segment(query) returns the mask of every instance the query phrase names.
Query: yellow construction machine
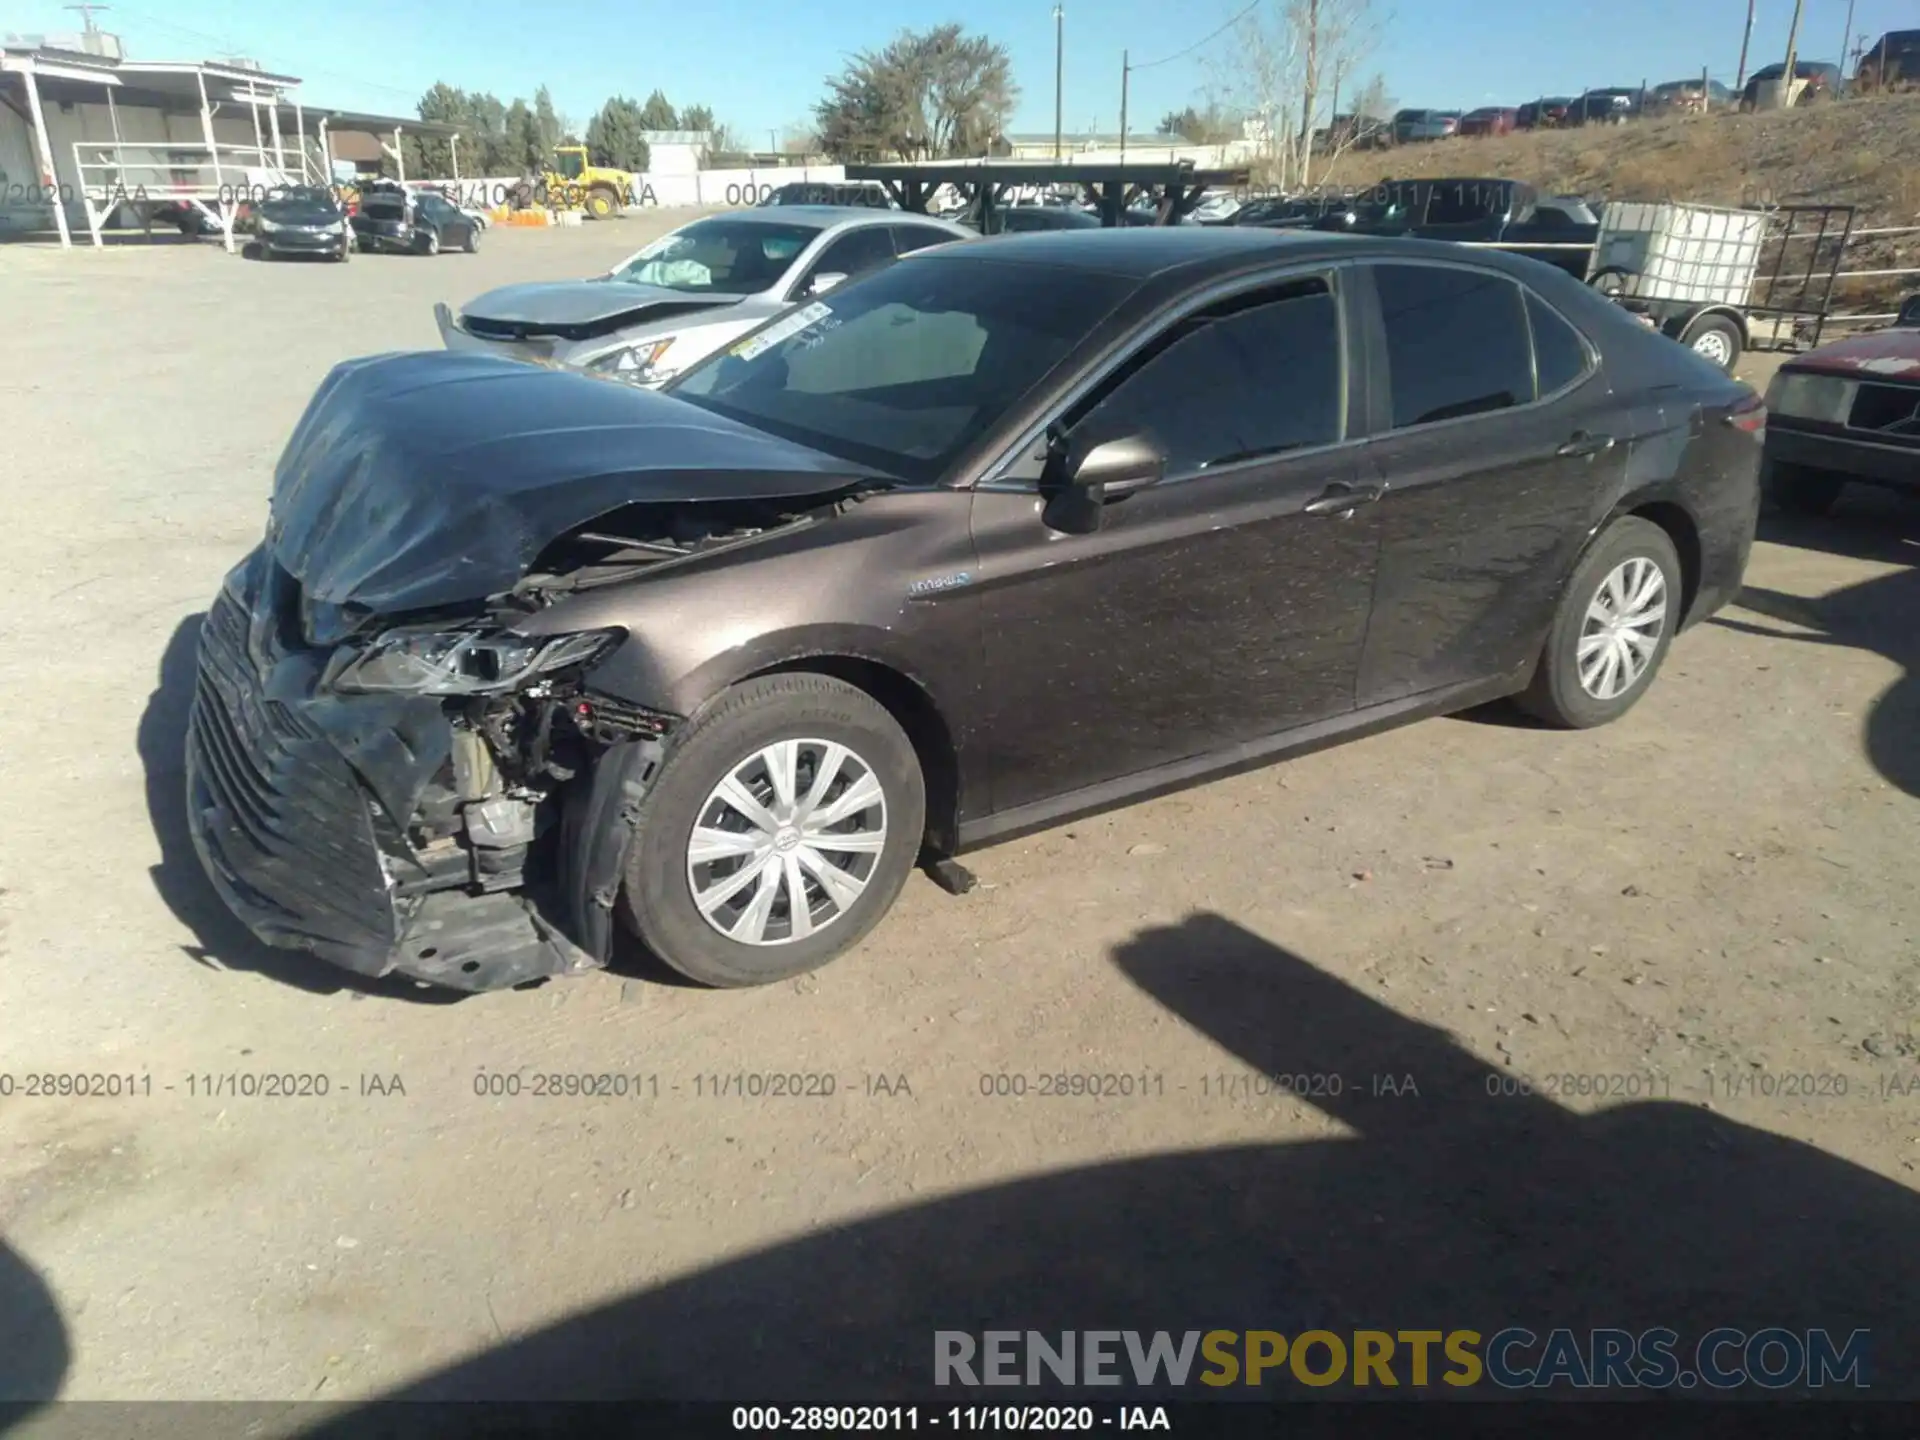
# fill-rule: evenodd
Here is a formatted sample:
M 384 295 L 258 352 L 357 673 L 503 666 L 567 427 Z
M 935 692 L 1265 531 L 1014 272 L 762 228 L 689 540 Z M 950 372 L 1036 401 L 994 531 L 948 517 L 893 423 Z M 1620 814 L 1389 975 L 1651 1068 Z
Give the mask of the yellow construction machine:
M 571 210 L 583 209 L 589 217 L 598 220 L 611 218 L 632 202 L 636 188 L 636 177 L 630 172 L 590 164 L 586 147 L 578 145 L 555 146 L 553 167 L 544 175 L 545 201 L 549 208 Z

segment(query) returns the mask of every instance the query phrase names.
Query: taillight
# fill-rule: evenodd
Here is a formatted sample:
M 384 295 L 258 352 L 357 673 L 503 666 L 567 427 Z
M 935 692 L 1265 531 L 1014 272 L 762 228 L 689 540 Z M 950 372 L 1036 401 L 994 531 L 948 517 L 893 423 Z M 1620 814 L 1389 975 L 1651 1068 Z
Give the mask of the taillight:
M 1763 399 L 1756 393 L 1749 396 L 1731 408 L 1725 418 L 1728 425 L 1751 434 L 1763 434 L 1766 428 L 1768 413 Z

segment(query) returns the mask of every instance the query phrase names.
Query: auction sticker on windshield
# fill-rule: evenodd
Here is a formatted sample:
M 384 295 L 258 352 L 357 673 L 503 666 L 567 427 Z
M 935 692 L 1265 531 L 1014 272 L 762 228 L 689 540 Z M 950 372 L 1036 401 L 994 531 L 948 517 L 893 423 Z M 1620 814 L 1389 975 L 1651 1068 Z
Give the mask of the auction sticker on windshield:
M 736 359 L 749 360 L 831 315 L 831 307 L 823 302 L 815 302 L 776 322 L 764 330 L 735 346 L 730 352 Z

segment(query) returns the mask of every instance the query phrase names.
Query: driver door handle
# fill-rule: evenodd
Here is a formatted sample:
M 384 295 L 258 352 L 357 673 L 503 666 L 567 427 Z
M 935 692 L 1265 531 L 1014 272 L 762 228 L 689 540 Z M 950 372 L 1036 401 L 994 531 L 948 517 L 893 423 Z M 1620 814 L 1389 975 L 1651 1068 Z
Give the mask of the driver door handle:
M 1359 506 L 1376 502 L 1384 495 L 1386 487 L 1381 484 L 1352 485 L 1343 483 L 1334 483 L 1324 493 L 1304 506 L 1302 513 L 1319 516 L 1337 516 L 1349 513 Z
M 1555 451 L 1556 456 L 1567 458 L 1586 458 L 1610 449 L 1616 444 L 1613 436 L 1592 434 L 1579 430 Z

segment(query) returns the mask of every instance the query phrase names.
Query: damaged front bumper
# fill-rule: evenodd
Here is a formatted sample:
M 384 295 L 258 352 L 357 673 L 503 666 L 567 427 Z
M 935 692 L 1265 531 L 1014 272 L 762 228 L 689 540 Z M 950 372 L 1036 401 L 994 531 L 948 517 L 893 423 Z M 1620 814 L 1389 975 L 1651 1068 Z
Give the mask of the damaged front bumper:
M 574 722 L 565 764 L 517 774 L 517 757 L 500 746 L 512 723 L 471 724 L 472 706 L 431 696 L 337 695 L 320 683 L 333 648 L 302 644 L 296 584 L 261 551 L 234 573 L 203 623 L 186 758 L 189 826 L 202 865 L 223 900 L 260 940 L 303 951 L 364 976 L 400 975 L 460 990 L 485 991 L 604 966 L 611 945 L 612 913 L 637 805 L 658 764 L 668 718 L 613 707 L 617 720 L 576 691 L 540 699 L 543 757 L 557 709 Z

